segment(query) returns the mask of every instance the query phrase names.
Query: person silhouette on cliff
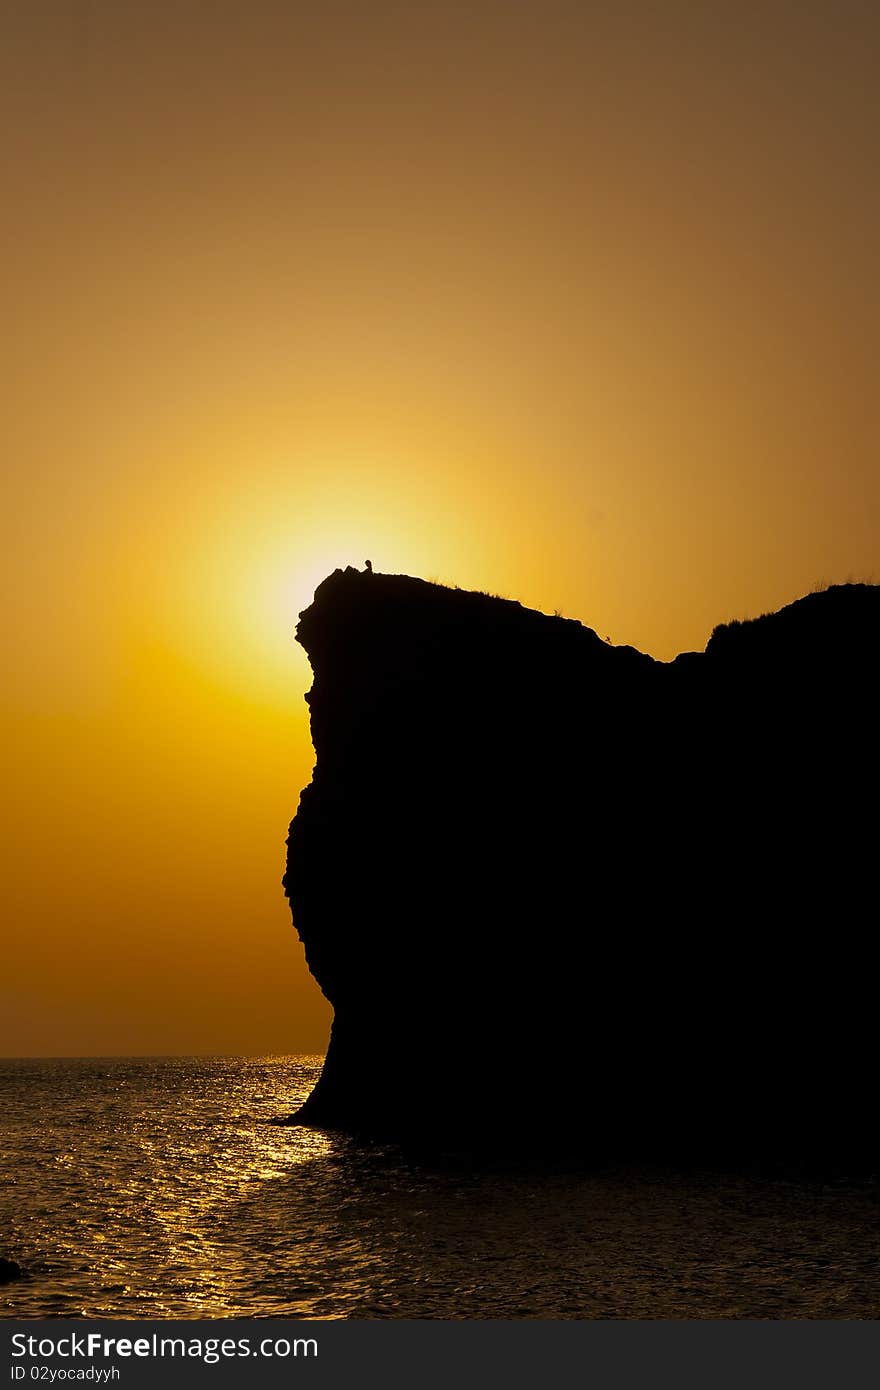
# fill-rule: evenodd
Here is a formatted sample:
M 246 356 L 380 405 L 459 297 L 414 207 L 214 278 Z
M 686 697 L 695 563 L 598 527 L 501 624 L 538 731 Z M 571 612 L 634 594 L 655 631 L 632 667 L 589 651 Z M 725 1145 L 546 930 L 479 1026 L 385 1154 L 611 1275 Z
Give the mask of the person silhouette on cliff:
M 365 572 L 369 574 L 373 574 L 372 562 L 368 558 L 365 562 Z

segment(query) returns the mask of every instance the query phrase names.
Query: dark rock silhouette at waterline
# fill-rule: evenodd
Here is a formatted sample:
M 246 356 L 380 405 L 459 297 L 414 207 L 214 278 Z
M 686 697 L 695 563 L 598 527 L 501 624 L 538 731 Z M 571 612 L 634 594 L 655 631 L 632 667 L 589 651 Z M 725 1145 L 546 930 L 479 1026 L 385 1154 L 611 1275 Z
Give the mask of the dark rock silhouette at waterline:
M 4 1257 L 0 1257 L 0 1284 L 4 1284 L 12 1282 L 24 1276 L 24 1271 L 20 1265 L 14 1260 L 8 1259 Z
M 808 596 L 775 614 L 715 629 L 705 651 L 661 663 L 629 647 L 614 647 L 576 621 L 546 616 L 509 601 L 396 576 L 347 569 L 325 579 L 296 628 L 316 675 L 308 699 L 317 764 L 290 830 L 285 886 L 310 969 L 336 1011 L 323 1074 L 297 1122 L 440 1145 L 497 1144 L 524 1149 L 570 1146 L 587 1155 L 871 1155 L 875 1144 L 877 674 L 880 586 L 844 585 Z

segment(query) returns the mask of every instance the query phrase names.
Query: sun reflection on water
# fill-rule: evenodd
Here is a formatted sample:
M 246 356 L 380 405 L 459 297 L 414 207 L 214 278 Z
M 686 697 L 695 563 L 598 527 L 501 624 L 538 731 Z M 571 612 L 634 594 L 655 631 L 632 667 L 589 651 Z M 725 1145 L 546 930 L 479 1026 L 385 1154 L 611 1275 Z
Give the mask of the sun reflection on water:
M 874 1189 L 817 1190 L 729 1175 L 475 1165 L 458 1155 L 427 1164 L 395 1149 L 269 1122 L 294 1110 L 315 1084 L 321 1057 L 0 1062 L 0 1104 L 4 1117 L 0 1177 L 0 1230 L 29 1277 L 0 1289 L 0 1312 L 19 1317 L 523 1317 L 873 1317 L 878 1299 Z

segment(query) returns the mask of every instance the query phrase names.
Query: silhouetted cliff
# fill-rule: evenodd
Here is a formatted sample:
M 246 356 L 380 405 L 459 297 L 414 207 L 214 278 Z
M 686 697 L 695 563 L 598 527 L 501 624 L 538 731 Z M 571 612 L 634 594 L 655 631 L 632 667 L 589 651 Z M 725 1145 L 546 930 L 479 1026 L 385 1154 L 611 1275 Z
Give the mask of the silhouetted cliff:
M 849 584 L 809 596 L 771 616 L 714 630 L 705 652 L 667 663 L 604 642 L 590 628 L 487 596 L 349 568 L 324 580 L 296 630 L 316 674 L 308 699 L 317 765 L 291 828 L 285 885 L 310 968 L 336 1011 L 323 1078 L 298 1117 L 305 1123 L 444 1143 L 499 1142 L 525 1149 L 563 1144 L 593 1154 L 867 1152 L 874 1143 L 876 1044 L 876 705 L 880 587 Z

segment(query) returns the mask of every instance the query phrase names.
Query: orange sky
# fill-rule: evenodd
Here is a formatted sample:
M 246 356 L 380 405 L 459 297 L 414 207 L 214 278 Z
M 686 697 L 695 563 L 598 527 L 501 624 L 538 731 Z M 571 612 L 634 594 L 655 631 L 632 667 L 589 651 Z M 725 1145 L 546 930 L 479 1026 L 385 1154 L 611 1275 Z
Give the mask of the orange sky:
M 877 460 L 878 32 L 877 8 L 862 2 L 664 6 L 475 0 L 470 5 L 198 0 L 19 0 L 3 16 L 4 296 L 6 671 L 1 700 L 8 747 L 2 870 L 7 899 L 0 1051 L 8 1055 L 322 1050 L 329 1012 L 307 975 L 280 887 L 286 827 L 312 764 L 304 702 L 310 672 L 291 631 L 317 580 L 337 565 L 362 563 L 491 590 L 569 615 L 664 658 L 704 644 L 714 622 L 778 607 L 823 581 L 879 577 L 880 473 Z

